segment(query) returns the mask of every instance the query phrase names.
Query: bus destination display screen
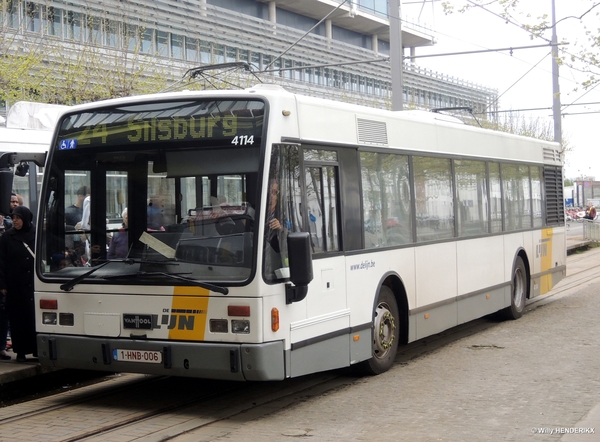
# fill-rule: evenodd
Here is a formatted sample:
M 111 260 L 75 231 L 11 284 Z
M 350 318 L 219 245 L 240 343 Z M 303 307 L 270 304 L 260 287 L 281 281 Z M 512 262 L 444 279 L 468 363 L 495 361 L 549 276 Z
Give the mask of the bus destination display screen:
M 221 145 L 250 146 L 260 144 L 263 127 L 265 103 L 259 100 L 197 100 L 191 101 L 156 102 L 106 108 L 67 116 L 61 125 L 58 141 L 58 150 L 65 150 L 120 145 L 153 144 L 194 141 L 207 141 Z

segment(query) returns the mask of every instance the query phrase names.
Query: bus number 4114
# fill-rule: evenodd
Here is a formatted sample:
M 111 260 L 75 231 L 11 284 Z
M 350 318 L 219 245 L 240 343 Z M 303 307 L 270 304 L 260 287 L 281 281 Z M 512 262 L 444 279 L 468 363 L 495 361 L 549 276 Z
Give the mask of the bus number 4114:
M 232 139 L 231 144 L 238 145 L 253 145 L 254 143 L 254 137 L 253 135 L 249 136 L 245 135 L 239 135 L 241 136 L 236 136 Z

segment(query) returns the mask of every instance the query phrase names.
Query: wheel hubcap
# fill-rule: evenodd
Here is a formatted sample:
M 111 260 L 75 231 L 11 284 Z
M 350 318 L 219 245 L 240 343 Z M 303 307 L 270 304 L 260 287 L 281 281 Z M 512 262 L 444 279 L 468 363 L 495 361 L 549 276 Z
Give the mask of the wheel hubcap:
M 393 345 L 395 338 L 395 331 L 396 327 L 395 320 L 387 304 L 379 304 L 376 310 L 374 325 L 375 326 L 374 333 L 374 356 L 380 358 L 384 357 Z

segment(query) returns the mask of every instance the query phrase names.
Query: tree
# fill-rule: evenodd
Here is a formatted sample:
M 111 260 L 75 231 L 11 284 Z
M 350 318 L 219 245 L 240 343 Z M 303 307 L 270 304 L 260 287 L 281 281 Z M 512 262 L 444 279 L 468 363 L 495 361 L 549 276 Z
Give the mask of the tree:
M 127 3 L 122 7 L 122 19 L 109 18 L 101 12 L 91 9 L 85 13 L 71 13 L 67 16 L 60 16 L 53 7 L 30 2 L 0 0 L 0 11 L 4 11 L 5 17 L 0 22 L 0 100 L 10 103 L 21 100 L 63 104 L 73 104 L 131 95 L 157 92 L 163 89 L 179 75 L 179 69 L 175 69 L 171 60 L 157 60 L 156 54 L 142 50 L 141 43 L 145 27 L 143 12 L 137 14 L 138 18 L 135 24 L 118 26 L 117 23 L 130 23 Z M 114 40 L 114 45 L 108 48 L 100 42 L 101 38 Z
M 5 12 L 0 23 L 0 99 L 10 102 L 21 100 L 27 100 L 36 101 L 43 79 L 47 75 L 48 67 L 44 63 L 44 43 L 41 36 L 32 35 L 25 46 L 17 30 L 27 25 L 19 20 L 19 10 L 14 2 L 0 1 L 0 9 Z M 40 75 L 33 75 L 34 71 Z
M 529 118 L 518 112 L 510 112 L 502 114 L 497 119 L 491 120 L 486 120 L 481 122 L 481 126 L 491 129 L 519 135 L 542 139 L 548 141 L 553 141 L 553 128 L 551 122 L 542 118 Z

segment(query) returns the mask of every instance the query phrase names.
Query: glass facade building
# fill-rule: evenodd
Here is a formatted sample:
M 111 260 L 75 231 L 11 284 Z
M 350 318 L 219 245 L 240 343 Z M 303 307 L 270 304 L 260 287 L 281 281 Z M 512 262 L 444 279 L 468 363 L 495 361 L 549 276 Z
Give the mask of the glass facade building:
M 247 62 L 263 82 L 277 83 L 295 92 L 378 107 L 391 107 L 391 76 L 389 64 L 386 60 L 390 52 L 387 0 L 367 0 L 337 1 L 341 5 L 332 13 L 332 1 L 320 0 L 143 0 L 31 1 L 13 0 L 2 2 L 1 33 L 13 46 L 27 45 L 28 39 L 40 39 L 46 44 L 65 47 L 64 57 L 74 57 L 78 47 L 93 47 L 99 57 L 120 56 L 125 58 L 132 53 L 146 57 L 162 68 L 168 84 L 177 83 L 190 68 L 206 65 L 233 62 Z M 476 112 L 490 112 L 496 109 L 497 90 L 420 68 L 416 63 L 404 62 L 404 102 L 410 107 L 425 108 L 448 107 L 470 107 Z M 403 48 L 413 54 L 417 47 L 433 44 L 433 38 L 421 26 L 403 21 Z

